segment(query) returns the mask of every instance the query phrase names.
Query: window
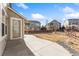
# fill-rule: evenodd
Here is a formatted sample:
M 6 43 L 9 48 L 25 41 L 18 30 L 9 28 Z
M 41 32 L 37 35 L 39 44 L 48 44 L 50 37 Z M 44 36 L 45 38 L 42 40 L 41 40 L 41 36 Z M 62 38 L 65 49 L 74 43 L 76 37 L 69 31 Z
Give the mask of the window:
M 7 27 L 5 19 L 6 15 L 5 17 L 5 12 L 2 8 L 2 35 L 3 37 L 6 33 L 7 35 Z
M 5 27 L 5 34 L 7 34 L 7 24 Z
M 50 23 L 50 25 L 53 25 L 53 23 Z
M 4 24 L 2 22 L 2 36 L 4 36 Z

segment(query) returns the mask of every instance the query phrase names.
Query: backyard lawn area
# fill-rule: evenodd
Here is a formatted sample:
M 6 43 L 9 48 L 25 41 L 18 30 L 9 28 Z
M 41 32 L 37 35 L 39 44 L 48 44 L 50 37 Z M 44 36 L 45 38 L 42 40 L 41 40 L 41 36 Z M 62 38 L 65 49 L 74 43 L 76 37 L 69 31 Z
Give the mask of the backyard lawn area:
M 35 36 L 40 38 L 48 40 L 54 42 L 58 42 L 56 43 L 61 42 L 63 42 L 69 46 L 71 48 L 78 52 L 79 52 L 79 32 L 74 32 L 72 33 L 76 36 L 73 38 L 73 34 L 72 36 L 71 32 L 68 36 L 66 32 L 53 32 L 51 33 L 46 33 L 34 34 Z M 75 38 L 77 35 L 77 39 Z
M 35 34 L 35 36 L 48 40 L 57 42 L 61 41 L 65 41 L 63 40 L 68 39 L 68 35 L 67 37 L 64 33 L 61 33 L 59 36 L 59 33 L 42 33 L 40 34 Z

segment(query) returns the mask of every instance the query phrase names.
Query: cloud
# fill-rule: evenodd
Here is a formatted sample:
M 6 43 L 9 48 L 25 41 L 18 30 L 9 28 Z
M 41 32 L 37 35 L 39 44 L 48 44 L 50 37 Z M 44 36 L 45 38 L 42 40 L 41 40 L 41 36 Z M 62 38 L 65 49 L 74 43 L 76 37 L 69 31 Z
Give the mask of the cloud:
M 33 13 L 32 16 L 33 19 L 46 19 L 44 18 L 46 17 L 41 14 L 37 13 Z
M 40 22 L 42 24 L 40 25 L 45 25 L 46 23 L 46 19 L 47 17 L 41 14 L 37 13 L 33 13 L 32 16 L 32 20 L 35 20 Z
M 65 14 L 64 14 L 66 19 L 71 18 L 79 18 L 79 12 L 78 12 L 72 8 L 71 7 L 67 7 L 67 5 L 63 10 Z
M 18 3 L 17 6 L 24 9 L 28 9 L 29 7 L 23 3 Z
M 66 13 L 71 13 L 75 12 L 75 10 L 67 6 L 64 8 L 63 7 L 63 11 Z
M 68 14 L 65 16 L 68 18 L 79 18 L 79 12 L 75 13 Z

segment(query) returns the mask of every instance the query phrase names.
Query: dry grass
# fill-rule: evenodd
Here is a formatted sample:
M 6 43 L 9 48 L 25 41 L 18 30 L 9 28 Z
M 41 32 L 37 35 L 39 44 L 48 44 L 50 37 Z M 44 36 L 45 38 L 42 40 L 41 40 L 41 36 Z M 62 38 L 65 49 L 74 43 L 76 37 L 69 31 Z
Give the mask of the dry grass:
M 69 38 L 67 36 L 63 35 L 64 36 L 57 34 L 53 33 L 45 34 L 47 33 L 43 34 L 35 34 L 35 36 L 45 39 L 57 42 L 58 41 L 64 41 L 62 40 Z
M 72 39 L 69 43 L 69 46 L 76 51 L 79 52 L 79 40 Z
M 79 52 L 79 40 L 75 39 L 72 37 L 67 36 L 66 33 L 62 32 L 58 32 L 54 33 L 48 33 L 36 34 L 34 35 L 40 38 L 42 38 L 50 41 L 57 42 L 61 42 L 61 41 L 66 43 L 72 48 L 76 51 Z M 79 36 L 79 32 L 75 32 L 75 35 L 78 36 Z
M 76 36 L 79 36 L 79 32 L 75 32 Z

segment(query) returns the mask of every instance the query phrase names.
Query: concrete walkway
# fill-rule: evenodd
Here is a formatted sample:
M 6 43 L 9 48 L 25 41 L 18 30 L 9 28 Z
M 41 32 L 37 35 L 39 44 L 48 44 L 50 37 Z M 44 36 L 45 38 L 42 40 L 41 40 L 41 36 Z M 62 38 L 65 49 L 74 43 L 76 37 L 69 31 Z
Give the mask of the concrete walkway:
M 27 46 L 26 44 L 25 46 L 24 40 L 20 39 L 16 40 L 8 40 L 7 43 L 5 50 L 3 54 L 3 56 L 34 56 L 34 55 Z
M 46 40 L 39 38 L 36 37 L 32 35 L 25 35 L 24 38 L 25 43 L 28 47 L 35 55 L 40 56 L 69 56 L 73 55 L 68 52 L 70 51 L 68 51 L 64 48 L 58 44 L 57 43 Z

